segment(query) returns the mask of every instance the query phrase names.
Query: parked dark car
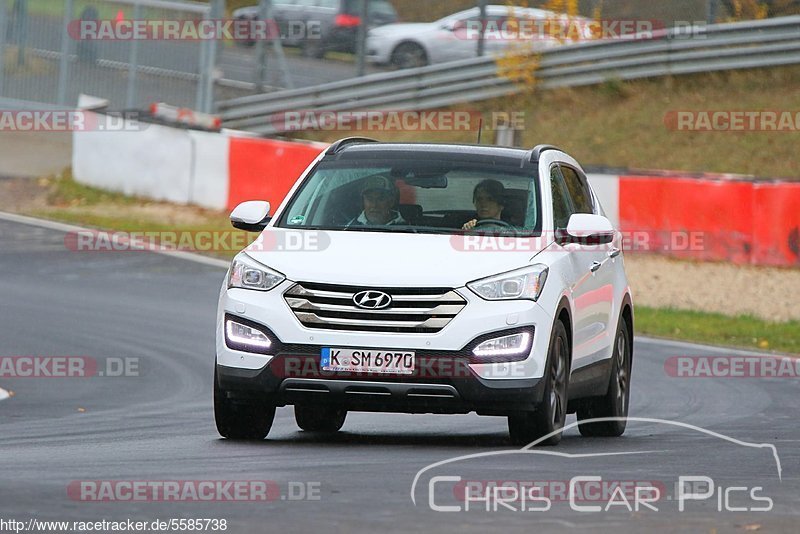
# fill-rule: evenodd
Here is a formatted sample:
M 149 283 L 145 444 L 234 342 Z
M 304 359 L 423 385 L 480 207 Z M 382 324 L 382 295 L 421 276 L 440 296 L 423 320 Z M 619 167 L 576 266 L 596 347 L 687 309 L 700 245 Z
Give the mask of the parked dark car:
M 356 53 L 358 30 L 361 25 L 361 0 L 272 0 L 272 17 L 277 23 L 284 45 L 302 47 L 304 54 L 308 57 L 322 58 L 329 51 Z M 368 29 L 397 22 L 398 18 L 397 13 L 389 0 L 369 0 Z M 258 5 L 235 10 L 232 16 L 236 19 L 249 19 L 254 20 L 258 18 L 259 9 Z M 243 42 L 244 45 L 252 46 L 254 42 Z

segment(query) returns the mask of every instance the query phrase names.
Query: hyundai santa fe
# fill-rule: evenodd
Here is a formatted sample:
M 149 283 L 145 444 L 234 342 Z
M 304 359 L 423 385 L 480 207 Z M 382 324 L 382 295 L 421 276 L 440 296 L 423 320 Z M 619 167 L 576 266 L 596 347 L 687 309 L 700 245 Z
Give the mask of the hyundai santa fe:
M 257 240 L 234 258 L 221 290 L 217 316 L 214 391 L 215 418 L 219 434 L 230 439 L 264 439 L 270 431 L 277 408 L 293 404 L 297 426 L 308 432 L 335 432 L 342 428 L 349 411 L 485 415 L 506 417 L 512 443 L 558 444 L 567 413 L 576 413 L 583 436 L 618 436 L 624 432 L 629 403 L 633 344 L 633 302 L 623 263 L 621 236 L 606 216 L 579 162 L 555 147 L 542 145 L 531 150 L 442 144 L 391 144 L 353 137 L 333 144 L 308 167 L 273 215 L 268 202 L 252 201 L 241 204 L 230 215 L 235 228 L 260 232 Z

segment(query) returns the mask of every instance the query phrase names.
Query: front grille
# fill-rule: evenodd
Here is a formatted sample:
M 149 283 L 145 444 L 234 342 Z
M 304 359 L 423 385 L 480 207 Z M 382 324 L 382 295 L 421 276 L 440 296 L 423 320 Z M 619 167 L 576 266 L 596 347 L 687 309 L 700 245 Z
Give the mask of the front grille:
M 466 300 L 453 290 L 446 288 L 375 288 L 309 283 L 297 283 L 284 294 L 285 300 L 299 321 L 307 328 L 352 331 L 399 333 L 436 333 L 443 329 L 466 306 Z M 355 305 L 353 298 L 358 292 L 367 291 L 383 291 L 393 299 L 391 305 L 385 309 L 375 310 L 362 309 Z

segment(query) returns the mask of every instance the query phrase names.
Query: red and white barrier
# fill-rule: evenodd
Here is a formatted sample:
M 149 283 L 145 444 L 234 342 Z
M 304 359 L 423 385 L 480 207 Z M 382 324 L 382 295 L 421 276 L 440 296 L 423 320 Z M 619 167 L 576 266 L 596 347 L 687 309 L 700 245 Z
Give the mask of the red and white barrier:
M 229 163 L 227 207 L 231 209 L 241 202 L 256 199 L 269 201 L 274 208 L 278 207 L 297 179 L 308 166 L 328 145 L 322 143 L 306 142 L 294 142 L 239 136 L 229 136 Z
M 589 178 L 609 218 L 624 232 L 646 236 L 647 250 L 689 259 L 729 261 L 736 263 L 800 267 L 800 182 L 760 182 L 727 176 L 690 176 L 673 173 L 663 173 L 655 176 L 590 173 Z M 231 209 L 242 201 L 260 199 L 278 206 L 301 173 L 327 146 L 323 143 L 287 141 L 258 138 L 235 132 L 210 133 L 179 129 L 150 124 L 140 131 L 74 132 L 73 173 L 78 182 L 132 195 L 217 209 Z M 701 246 L 674 247 L 674 235 L 688 233 L 702 236 Z

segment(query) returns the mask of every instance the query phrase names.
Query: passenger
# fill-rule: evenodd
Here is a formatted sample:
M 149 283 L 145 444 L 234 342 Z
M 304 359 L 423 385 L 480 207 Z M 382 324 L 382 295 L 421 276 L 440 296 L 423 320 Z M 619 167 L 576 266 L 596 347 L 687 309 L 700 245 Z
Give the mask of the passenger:
M 403 225 L 407 224 L 399 212 L 394 209 L 399 203 L 399 192 L 393 181 L 389 178 L 384 176 L 373 176 L 368 178 L 362 190 L 363 211 L 359 216 L 349 222 L 347 226 L 370 225 L 374 226 L 389 225 Z
M 473 194 L 473 202 L 475 206 L 478 218 L 469 221 L 463 225 L 462 229 L 469 230 L 475 228 L 479 221 L 489 220 L 501 222 L 500 226 L 509 226 L 501 219 L 505 204 L 505 189 L 502 183 L 496 180 L 487 179 L 481 182 L 475 187 Z

